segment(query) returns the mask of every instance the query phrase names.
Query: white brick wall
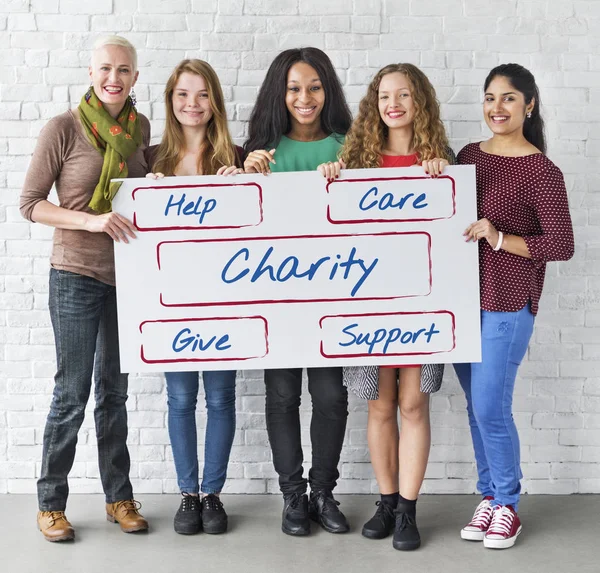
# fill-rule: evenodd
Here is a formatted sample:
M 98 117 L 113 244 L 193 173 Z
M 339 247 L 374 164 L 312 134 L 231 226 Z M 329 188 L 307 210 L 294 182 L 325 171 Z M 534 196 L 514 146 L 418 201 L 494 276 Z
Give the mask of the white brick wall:
M 549 154 L 566 175 L 578 248 L 572 262 L 549 265 L 545 292 L 526 364 L 522 366 L 515 396 L 515 417 L 521 431 L 525 491 L 532 493 L 600 493 L 600 175 L 600 0 L 353 0 L 0 0 L 0 492 L 33 492 L 40 467 L 42 433 L 52 388 L 54 350 L 46 303 L 50 229 L 22 221 L 17 208 L 20 189 L 37 134 L 49 118 L 77 104 L 88 79 L 86 69 L 91 43 L 100 33 L 119 32 L 129 38 L 139 49 L 140 75 L 137 91 L 141 110 L 152 119 L 155 142 L 160 136 L 163 114 L 162 87 L 173 66 L 185 56 L 206 58 L 219 72 L 229 104 L 232 132 L 241 144 L 253 101 L 268 64 L 280 49 L 312 44 L 327 50 L 343 78 L 348 98 L 355 108 L 373 71 L 392 61 L 408 61 L 421 65 L 436 85 L 454 150 L 486 134 L 480 111 L 481 84 L 489 68 L 501 62 L 515 61 L 531 68 L 540 85 L 549 139 Z M 177 491 L 165 420 L 164 381 L 158 376 L 131 376 L 129 403 L 132 474 L 137 493 Z M 452 374 L 432 401 L 433 446 L 424 492 L 474 492 L 475 474 L 463 398 Z M 238 385 L 238 427 L 229 472 L 228 491 L 260 493 L 278 491 L 265 432 L 261 372 L 241 372 Z M 352 398 L 345 449 L 342 458 L 339 492 L 376 492 L 366 444 L 366 404 Z M 92 417 L 88 414 L 81 433 L 70 486 L 73 492 L 100 492 Z M 303 405 L 305 453 L 310 460 L 308 433 L 309 410 Z M 205 427 L 204 411 L 198 411 L 199 428 Z

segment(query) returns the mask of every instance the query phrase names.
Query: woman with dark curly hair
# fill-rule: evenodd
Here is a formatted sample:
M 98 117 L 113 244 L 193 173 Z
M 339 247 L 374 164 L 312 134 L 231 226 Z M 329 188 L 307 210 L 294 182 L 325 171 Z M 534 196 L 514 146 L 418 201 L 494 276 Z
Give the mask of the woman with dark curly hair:
M 345 384 L 360 397 L 368 399 L 368 440 L 372 463 L 381 494 L 376 513 L 363 527 L 362 535 L 374 539 L 384 538 L 394 530 L 394 549 L 409 550 L 420 547 L 420 537 L 416 524 L 416 501 L 426 470 L 430 446 L 429 394 L 440 389 L 443 373 L 443 364 L 391 367 L 354 367 L 345 369 Z M 422 71 L 412 64 L 390 64 L 376 74 L 359 106 L 359 113 L 348 133 L 340 155 L 342 161 L 319 165 L 319 170 L 329 179 L 338 178 L 341 167 L 354 168 L 399 167 L 419 165 L 432 176 L 438 176 L 447 164 L 455 162 L 454 154 L 448 144 L 434 88 Z M 399 409 L 403 429 L 399 432 L 397 417 Z

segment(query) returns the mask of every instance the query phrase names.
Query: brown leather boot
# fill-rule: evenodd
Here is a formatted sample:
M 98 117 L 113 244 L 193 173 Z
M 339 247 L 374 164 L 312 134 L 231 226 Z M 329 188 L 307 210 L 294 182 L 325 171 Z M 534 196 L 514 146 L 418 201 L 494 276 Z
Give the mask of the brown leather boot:
M 74 539 L 75 535 L 74 529 L 66 517 L 64 511 L 39 511 L 37 515 L 37 522 L 38 528 L 42 533 L 47 541 L 53 542 L 69 541 Z
M 106 504 L 106 508 L 107 520 L 114 523 L 119 523 L 122 531 L 128 533 L 148 530 L 148 523 L 138 511 L 142 504 L 132 499 L 119 501 L 111 504 Z

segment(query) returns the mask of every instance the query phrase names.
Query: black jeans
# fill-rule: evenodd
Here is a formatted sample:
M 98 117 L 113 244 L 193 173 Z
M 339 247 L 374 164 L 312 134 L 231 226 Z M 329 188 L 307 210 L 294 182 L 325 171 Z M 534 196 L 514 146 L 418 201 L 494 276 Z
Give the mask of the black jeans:
M 115 288 L 93 278 L 52 268 L 50 273 L 49 306 L 55 338 L 57 365 L 53 397 L 44 432 L 41 474 L 38 484 L 38 501 L 40 511 L 65 511 L 69 489 L 67 478 L 74 461 L 78 432 L 82 424 L 91 389 L 92 371 L 95 379 L 95 421 L 100 475 L 107 503 L 134 498 L 129 477 L 130 459 L 127 447 L 127 374 L 120 373 Z
M 284 495 L 295 493 L 306 493 L 307 481 L 303 476 L 303 458 L 299 410 L 302 390 L 302 368 L 265 370 L 266 398 L 266 422 L 269 439 L 273 454 L 274 465 L 279 477 L 280 488 Z M 312 401 L 311 437 L 312 449 L 312 466 L 309 472 L 309 482 L 313 491 L 324 489 L 330 491 L 334 489 L 339 473 L 337 468 L 343 443 L 348 413 L 348 395 L 342 381 L 342 368 L 338 367 L 308 369 L 308 386 Z

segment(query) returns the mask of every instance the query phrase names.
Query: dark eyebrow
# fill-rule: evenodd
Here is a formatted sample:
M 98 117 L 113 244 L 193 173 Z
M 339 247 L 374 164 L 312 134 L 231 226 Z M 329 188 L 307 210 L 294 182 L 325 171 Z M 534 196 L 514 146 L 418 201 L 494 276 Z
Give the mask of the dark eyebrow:
M 500 95 L 503 95 L 501 96 L 512 95 L 517 95 L 516 92 L 506 92 Z M 486 96 L 489 95 L 493 96 L 494 94 L 490 92 L 486 92 L 485 94 Z
M 315 78 L 311 80 L 310 79 L 311 83 L 317 82 L 321 82 L 320 78 Z M 288 83 L 300 83 L 296 80 L 289 80 Z

